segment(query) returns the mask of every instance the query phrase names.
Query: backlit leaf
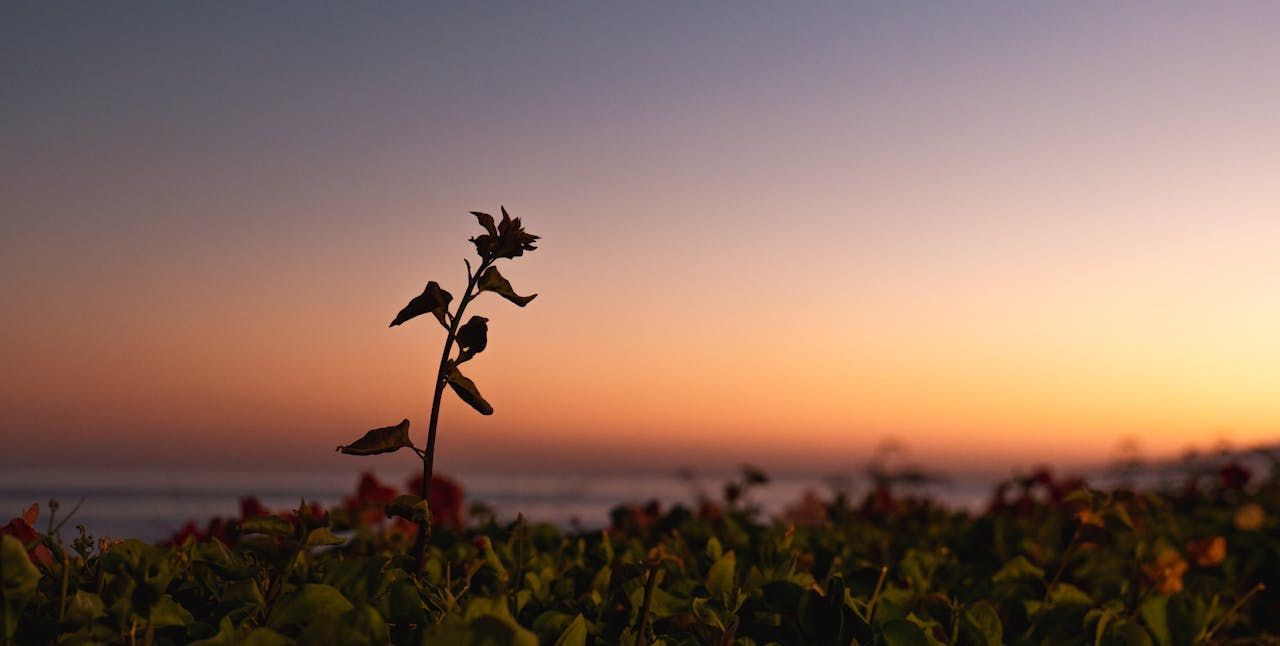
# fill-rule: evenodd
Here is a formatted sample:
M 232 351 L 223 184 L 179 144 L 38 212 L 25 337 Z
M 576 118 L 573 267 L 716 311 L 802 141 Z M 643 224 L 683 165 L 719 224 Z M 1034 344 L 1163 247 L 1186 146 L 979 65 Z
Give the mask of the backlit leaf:
M 490 267 L 482 273 L 477 285 L 481 291 L 491 291 L 522 307 L 534 299 L 538 295 L 521 296 L 516 294 L 509 281 L 494 267 Z
M 487 231 L 488 235 L 496 237 L 498 234 L 493 216 L 487 213 L 472 211 L 471 213 L 476 216 L 478 221 Z
M 463 363 L 484 350 L 487 346 L 488 318 L 473 315 L 458 331 L 456 338 L 461 350 L 457 363 Z
M 445 320 L 445 316 L 448 310 L 448 306 L 452 299 L 452 295 L 443 289 L 434 281 L 430 281 L 421 295 L 415 297 L 398 313 L 389 326 L 396 326 L 423 314 L 430 313 L 436 317 L 442 326 L 448 327 Z
M 708 572 L 706 583 L 708 590 L 716 597 L 727 602 L 733 593 L 734 585 L 734 577 L 736 566 L 736 559 L 734 550 L 727 551 L 713 564 Z
M 490 415 L 494 412 L 492 406 L 482 397 L 474 383 L 460 372 L 456 366 L 451 366 L 447 376 L 447 382 L 457 395 L 476 410 L 484 415 Z
M 413 446 L 408 436 L 410 425 L 409 419 L 404 419 L 398 425 L 373 429 L 365 433 L 360 439 L 349 445 L 339 445 L 336 450 L 346 454 L 361 456 L 372 455 L 393 452 L 401 448 Z

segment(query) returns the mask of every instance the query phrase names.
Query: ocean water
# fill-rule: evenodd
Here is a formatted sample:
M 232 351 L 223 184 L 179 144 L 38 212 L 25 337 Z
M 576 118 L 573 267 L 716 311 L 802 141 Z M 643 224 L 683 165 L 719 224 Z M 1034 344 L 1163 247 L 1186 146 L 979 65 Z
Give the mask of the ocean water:
M 295 509 L 301 499 L 334 505 L 355 491 L 360 472 L 258 472 L 167 470 L 86 471 L 56 470 L 6 470 L 0 473 L 0 524 L 17 515 L 34 502 L 40 504 L 39 530 L 46 530 L 50 498 L 60 501 L 59 519 L 80 505 L 61 531 L 65 539 L 75 535 L 75 525 L 83 524 L 93 536 L 133 537 L 154 542 L 168 536 L 189 519 L 202 523 L 213 516 L 238 516 L 240 497 L 254 494 L 271 510 Z M 711 474 L 691 479 L 674 473 L 628 474 L 570 473 L 517 474 L 479 473 L 452 474 L 465 488 L 465 504 L 481 501 L 493 509 L 500 520 L 514 519 L 518 512 L 533 520 L 569 527 L 597 528 L 607 526 L 609 510 L 621 503 L 641 503 L 654 499 L 666 506 L 678 503 L 692 504 L 701 494 L 718 499 L 724 481 L 732 477 L 733 473 Z M 774 476 L 767 485 L 751 489 L 750 501 L 774 515 L 811 490 L 826 497 L 832 490 L 831 479 L 817 476 L 784 475 Z M 971 477 L 915 489 L 955 507 L 977 509 L 988 500 L 995 479 Z M 375 472 L 376 476 L 387 485 L 403 488 L 411 473 Z M 869 486 L 855 477 L 844 479 L 844 486 L 854 495 L 863 495 Z

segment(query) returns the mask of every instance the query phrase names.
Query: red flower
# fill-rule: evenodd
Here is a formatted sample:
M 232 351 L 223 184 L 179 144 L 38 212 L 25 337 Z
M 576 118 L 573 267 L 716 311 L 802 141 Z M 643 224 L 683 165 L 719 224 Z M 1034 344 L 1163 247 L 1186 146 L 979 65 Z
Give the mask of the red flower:
M 257 497 L 253 496 L 245 496 L 240 499 L 240 519 L 245 520 L 257 517 L 271 514 L 270 510 L 265 507 Z
M 37 503 L 33 504 L 25 510 L 22 516 L 13 518 L 9 523 L 0 528 L 0 535 L 7 535 L 12 536 L 22 542 L 28 549 L 28 556 L 34 562 L 42 564 L 47 567 L 53 565 L 53 555 L 47 546 L 43 544 L 41 535 L 32 527 L 38 518 L 39 507 Z
M 430 490 L 428 496 L 428 506 L 430 511 L 432 523 L 456 529 L 463 527 L 462 508 L 464 497 L 464 490 L 460 484 L 447 476 L 433 475 Z M 422 476 L 412 477 L 406 484 L 408 493 L 416 496 L 421 492 Z
M 1236 462 L 1230 462 L 1219 468 L 1219 475 L 1221 483 L 1224 489 L 1231 490 L 1242 490 L 1251 478 L 1251 474 L 1248 469 Z

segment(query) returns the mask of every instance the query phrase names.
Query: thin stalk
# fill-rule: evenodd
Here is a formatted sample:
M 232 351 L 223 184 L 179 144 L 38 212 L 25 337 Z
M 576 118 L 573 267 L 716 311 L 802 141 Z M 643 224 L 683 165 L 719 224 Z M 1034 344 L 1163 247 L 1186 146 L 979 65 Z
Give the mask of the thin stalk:
M 642 605 L 637 618 L 636 627 L 636 644 L 639 646 L 648 646 L 647 625 L 647 619 L 652 601 L 652 597 L 656 584 L 659 562 L 656 560 L 650 563 L 649 570 L 642 601 Z
M 1218 620 L 1204 635 L 1198 643 L 1207 643 L 1211 641 L 1215 633 L 1220 629 L 1256 594 L 1266 589 L 1263 583 L 1258 583 L 1239 600 L 1224 613 Z
M 420 496 L 424 501 L 429 500 L 429 493 L 433 474 L 435 449 L 439 416 L 443 393 L 446 383 L 446 375 L 458 329 L 467 305 L 477 295 L 475 288 L 480 275 L 491 264 L 492 260 L 484 260 L 473 274 L 468 264 L 468 283 L 457 309 L 451 317 L 447 335 L 438 368 L 429 422 L 427 442 L 422 456 L 423 462 L 423 473 Z M 426 518 L 419 523 L 417 543 L 415 550 L 416 558 L 416 571 L 420 573 L 425 562 L 430 529 L 430 519 Z

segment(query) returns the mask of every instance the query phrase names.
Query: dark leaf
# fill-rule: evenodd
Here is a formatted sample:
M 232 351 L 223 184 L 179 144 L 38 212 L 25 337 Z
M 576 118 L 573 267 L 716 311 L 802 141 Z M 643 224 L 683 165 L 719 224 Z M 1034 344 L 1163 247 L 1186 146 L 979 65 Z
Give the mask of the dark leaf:
M 404 419 L 398 425 L 373 429 L 367 432 L 360 439 L 349 445 L 338 446 L 337 450 L 345 454 L 363 456 L 394 452 L 401 448 L 413 446 L 408 436 L 410 424 L 409 419 Z
M 408 494 L 398 496 L 386 505 L 385 512 L 388 517 L 399 517 L 417 523 L 423 523 L 431 520 L 427 501 L 417 496 Z
M 389 326 L 396 326 L 425 313 L 431 313 L 438 319 L 442 326 L 446 327 L 445 318 L 452 295 L 441 288 L 434 280 L 427 284 L 422 294 L 412 299 L 397 315 Z
M 456 366 L 451 366 L 447 377 L 447 381 L 449 385 L 459 397 L 483 415 L 490 415 L 494 412 L 492 406 L 482 397 L 474 383 L 460 372 Z
M 882 627 L 882 642 L 887 646 L 929 646 L 930 642 L 924 631 L 917 625 L 906 619 L 894 619 L 885 623 Z
M 511 218 L 503 206 L 502 211 L 502 220 L 497 224 L 496 231 L 490 228 L 493 218 L 474 212 L 481 223 L 490 232 L 471 239 L 481 257 L 485 259 L 514 258 L 521 256 L 526 251 L 536 250 L 532 243 L 540 238 L 524 230 L 519 218 Z
M 327 615 L 337 615 L 349 610 L 354 606 L 338 590 L 328 585 L 310 583 L 306 583 L 284 595 L 273 605 L 267 620 L 268 627 L 277 630 L 310 624 L 317 617 Z
M 493 216 L 487 213 L 471 211 L 471 213 L 476 216 L 478 221 L 486 230 L 490 236 L 496 237 L 498 234 Z
M 457 363 L 465 362 L 485 349 L 487 345 L 488 318 L 473 316 L 458 330 L 456 338 L 461 350 Z
M 478 286 L 481 291 L 491 291 L 522 307 L 534 299 L 538 295 L 522 296 L 515 293 L 509 281 L 502 276 L 496 268 L 490 266 L 481 276 L 478 282 Z

